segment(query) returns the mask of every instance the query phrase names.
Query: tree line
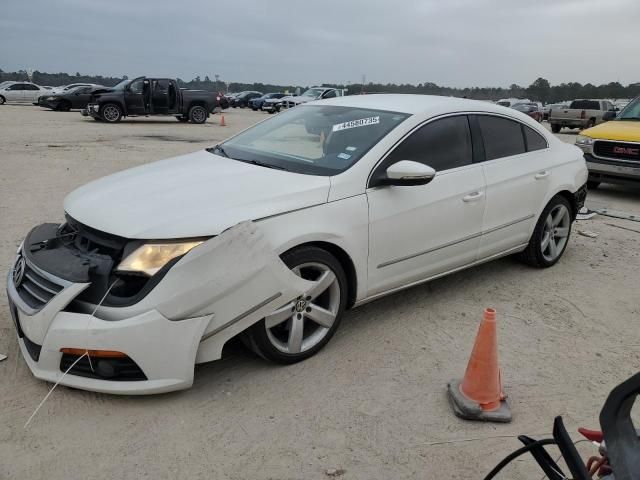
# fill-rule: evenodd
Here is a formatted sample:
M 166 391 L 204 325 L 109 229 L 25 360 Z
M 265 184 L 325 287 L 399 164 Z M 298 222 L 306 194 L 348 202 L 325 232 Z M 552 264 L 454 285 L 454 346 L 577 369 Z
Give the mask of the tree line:
M 563 83 L 551 86 L 549 81 L 541 77 L 526 87 L 513 84 L 508 87 L 478 87 L 456 88 L 440 86 L 431 82 L 415 84 L 374 83 L 341 85 L 337 84 L 321 84 L 347 90 L 348 94 L 371 93 L 401 93 L 424 94 L 463 97 L 484 100 L 497 100 L 503 98 L 527 98 L 545 103 L 551 103 L 580 98 L 633 98 L 640 95 L 640 81 L 625 86 L 616 81 L 596 86 L 590 83 L 583 84 L 576 82 Z M 114 85 L 127 77 L 108 77 L 97 75 L 83 75 L 78 72 L 74 75 L 66 73 L 50 73 L 36 71 L 32 72 L 32 81 L 39 85 L 57 86 L 80 82 L 93 83 L 108 86 Z M 233 92 L 252 90 L 267 92 L 287 91 L 292 93 L 299 89 L 303 91 L 308 87 L 297 85 L 282 85 L 259 83 L 245 83 L 233 82 L 228 84 L 228 91 Z M 198 76 L 189 81 L 178 78 L 179 85 L 184 88 L 226 92 L 227 84 L 221 81 L 212 80 L 206 75 L 203 80 Z M 23 70 L 16 72 L 5 72 L 0 68 L 0 81 L 11 80 L 28 80 L 27 72 Z

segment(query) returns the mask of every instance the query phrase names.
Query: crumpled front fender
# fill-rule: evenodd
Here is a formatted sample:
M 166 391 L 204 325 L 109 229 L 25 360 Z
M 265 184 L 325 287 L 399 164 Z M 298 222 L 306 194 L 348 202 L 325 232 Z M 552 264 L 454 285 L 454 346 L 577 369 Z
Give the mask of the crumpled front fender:
M 245 221 L 231 228 L 193 249 L 176 263 L 154 289 L 141 301 L 134 306 L 120 308 L 104 307 L 98 308 L 97 315 L 102 318 L 124 319 L 154 308 L 169 320 L 178 321 L 190 318 L 213 315 L 204 332 L 198 353 L 197 362 L 209 361 L 219 358 L 223 346 L 226 341 L 276 309 L 310 290 L 314 284 L 293 274 L 278 256 L 259 227 L 251 221 Z

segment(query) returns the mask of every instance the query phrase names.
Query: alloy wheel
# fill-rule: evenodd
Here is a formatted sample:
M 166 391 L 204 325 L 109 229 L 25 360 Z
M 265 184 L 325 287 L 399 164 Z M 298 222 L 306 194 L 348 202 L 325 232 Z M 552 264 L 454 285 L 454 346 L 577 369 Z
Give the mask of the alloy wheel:
M 103 108 L 103 112 L 102 113 L 105 120 L 109 122 L 114 122 L 118 120 L 120 116 L 120 114 L 119 110 L 116 106 L 112 105 L 108 105 Z
M 292 270 L 295 274 L 316 284 L 304 297 L 300 297 L 278 309 L 264 319 L 268 341 L 279 351 L 289 354 L 297 354 L 311 349 L 323 340 L 336 320 L 340 306 L 340 287 L 335 273 L 326 265 L 316 262 L 310 262 L 295 266 Z
M 544 224 L 541 245 L 541 252 L 545 260 L 552 262 L 556 260 L 562 253 L 567 243 L 570 231 L 571 220 L 570 213 L 565 205 L 559 204 L 554 207 L 549 213 Z

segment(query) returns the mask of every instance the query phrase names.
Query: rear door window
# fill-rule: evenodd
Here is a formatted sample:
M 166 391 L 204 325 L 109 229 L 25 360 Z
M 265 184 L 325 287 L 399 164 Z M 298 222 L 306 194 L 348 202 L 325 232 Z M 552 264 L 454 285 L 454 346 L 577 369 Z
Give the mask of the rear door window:
M 525 143 L 520 123 L 506 118 L 488 115 L 478 115 L 477 118 L 484 145 L 486 160 L 491 160 L 525 153 Z

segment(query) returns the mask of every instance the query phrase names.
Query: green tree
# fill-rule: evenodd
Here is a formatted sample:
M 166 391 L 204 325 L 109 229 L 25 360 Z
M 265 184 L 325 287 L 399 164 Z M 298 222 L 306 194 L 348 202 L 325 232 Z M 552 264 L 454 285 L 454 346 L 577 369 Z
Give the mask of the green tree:
M 526 90 L 527 96 L 532 97 L 533 100 L 538 100 L 547 103 L 550 97 L 551 90 L 551 86 L 548 80 L 539 76 Z

